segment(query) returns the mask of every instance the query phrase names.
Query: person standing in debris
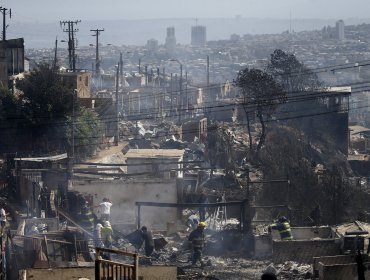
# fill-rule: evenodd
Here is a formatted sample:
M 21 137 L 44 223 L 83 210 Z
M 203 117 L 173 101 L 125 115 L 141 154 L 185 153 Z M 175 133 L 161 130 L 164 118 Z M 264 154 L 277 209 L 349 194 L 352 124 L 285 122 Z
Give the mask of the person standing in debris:
M 199 221 L 199 220 L 198 216 L 194 213 L 188 217 L 186 225 L 188 226 L 187 232 L 189 229 L 189 228 L 193 230 L 197 228 Z
M 205 266 L 202 260 L 202 251 L 205 243 L 205 239 L 204 230 L 206 226 L 206 223 L 201 221 L 196 229 L 191 232 L 188 239 L 191 243 L 193 252 L 192 261 L 192 265 L 197 265 L 195 264 L 199 261 L 201 265 L 201 266 Z
M 202 206 L 198 208 L 199 212 L 199 217 L 201 222 L 202 221 L 204 222 L 206 219 L 206 210 L 207 210 L 205 206 Z M 202 203 L 203 204 L 208 203 L 208 201 L 207 196 L 203 193 L 199 196 L 198 203 Z
M 153 233 L 149 230 L 148 230 L 146 226 L 143 226 L 141 229 L 141 236 L 144 243 L 145 255 L 149 258 L 152 254 L 154 250 L 154 242 L 152 234 Z
M 111 202 L 108 198 L 103 198 L 103 202 L 98 205 L 100 213 L 100 218 L 101 222 L 109 221 L 110 217 L 110 210 L 113 204 Z
M 101 231 L 103 227 L 102 224 L 98 223 L 95 228 L 94 231 L 94 241 L 95 247 L 102 247 L 103 243 L 102 245 L 102 238 Z
M 112 248 L 112 237 L 113 231 L 111 225 L 109 221 L 105 221 L 104 223 L 104 227 L 101 230 L 101 237 L 103 241 L 105 248 Z
M 278 230 L 280 235 L 281 239 L 282 240 L 286 241 L 293 240 L 293 236 L 292 236 L 290 224 L 288 219 L 284 216 L 283 216 L 279 218 L 277 223 L 273 224 L 269 227 L 269 231 L 271 231 L 271 229 Z
M 0 222 L 1 230 L 1 234 L 3 234 L 3 231 L 5 227 L 6 223 L 6 213 L 4 208 L 2 207 L 0 210 Z

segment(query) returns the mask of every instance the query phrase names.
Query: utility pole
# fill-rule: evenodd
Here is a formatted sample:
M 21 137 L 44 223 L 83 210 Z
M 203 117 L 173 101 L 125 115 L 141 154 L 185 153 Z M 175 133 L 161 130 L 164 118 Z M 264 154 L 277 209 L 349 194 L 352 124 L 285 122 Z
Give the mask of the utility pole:
M 170 76 L 170 98 L 171 102 L 170 111 L 170 116 L 173 116 L 173 73 L 171 73 Z
M 116 67 L 116 90 L 115 94 L 116 104 L 116 125 L 115 146 L 118 146 L 119 138 L 119 116 L 118 118 L 119 110 L 118 94 L 119 84 L 119 61 L 118 64 Z
M 75 21 L 60 21 L 60 24 L 64 32 L 68 33 L 68 42 L 69 62 L 69 67 L 72 72 L 76 72 L 76 63 L 75 50 L 76 46 L 75 33 L 79 31 L 75 26 L 80 22 L 81 22 L 81 20 L 77 20 Z
M 209 55 L 207 55 L 207 90 L 206 90 L 208 98 L 210 98 L 210 73 L 209 69 L 210 71 L 209 62 Z M 205 107 L 204 110 L 207 110 Z M 206 113 L 205 111 L 204 113 Z
M 120 54 L 119 69 L 120 83 L 122 87 L 123 85 L 124 80 L 123 75 L 123 55 L 121 51 Z
M 5 41 L 6 39 L 6 29 L 8 26 L 6 24 L 6 15 L 10 15 L 9 16 L 10 19 L 12 14 L 11 11 L 11 9 L 4 8 L 0 7 L 0 11 L 2 12 L 3 16 L 3 26 L 2 37 L 2 41 Z M 7 14 L 8 9 L 9 11 Z
M 96 38 L 96 54 L 95 69 L 95 73 L 96 77 L 99 77 L 100 75 L 100 67 L 99 50 L 99 38 L 100 32 L 102 32 L 105 30 L 103 29 L 94 29 L 96 30 L 91 30 L 89 31 L 94 32 L 94 34 L 90 36 L 95 36 Z
M 53 62 L 53 70 L 56 71 L 57 63 L 57 54 L 58 40 L 56 36 L 55 45 L 54 59 Z
M 149 85 L 148 84 L 148 67 L 149 66 L 145 65 L 145 86 Z
M 188 92 L 188 74 L 186 70 L 185 75 L 185 101 L 186 99 L 185 103 L 186 101 L 185 106 L 185 114 L 188 114 L 189 112 L 189 107 Z
M 180 106 L 179 115 L 179 123 L 181 123 L 182 114 L 183 104 L 183 94 L 182 90 L 183 86 L 183 67 L 181 63 L 179 61 L 180 67 L 180 98 L 179 102 L 180 100 L 179 108 Z
M 77 94 L 77 90 L 75 88 L 72 92 L 72 114 L 71 133 L 71 145 L 68 156 L 68 171 L 67 169 L 68 175 L 68 187 L 71 187 L 72 185 L 73 171 L 73 167 L 75 155 L 75 124 L 76 120 L 75 115 L 75 99 Z
M 209 64 L 209 57 L 207 54 L 207 88 L 209 88 L 210 84 L 210 73 L 209 69 L 210 71 Z

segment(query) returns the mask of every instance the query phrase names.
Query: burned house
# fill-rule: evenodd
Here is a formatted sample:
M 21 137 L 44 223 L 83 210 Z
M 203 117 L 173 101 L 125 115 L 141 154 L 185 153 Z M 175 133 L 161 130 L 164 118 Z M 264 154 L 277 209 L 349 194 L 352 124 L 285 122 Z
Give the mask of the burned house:
M 207 118 L 206 118 L 198 117 L 200 118 L 196 118 L 186 121 L 185 120 L 181 126 L 181 133 L 182 139 L 183 141 L 192 142 L 195 140 L 193 139 L 198 139 L 200 143 L 205 143 L 207 135 Z
M 125 114 L 126 114 L 128 119 L 132 120 L 141 119 L 149 119 L 155 117 L 159 117 L 162 115 L 163 105 L 163 101 L 164 97 L 159 87 L 153 87 L 142 87 L 130 90 L 122 97 L 122 101 L 125 106 L 124 107 Z
M 77 93 L 77 98 L 87 98 L 91 97 L 91 89 L 90 91 L 91 83 L 91 73 L 89 72 L 62 72 L 59 74 L 62 81 L 67 84 L 69 88 L 74 89 L 76 89 Z
M 17 38 L 19 39 L 4 40 L 0 42 L 0 85 L 5 88 L 14 89 L 14 84 L 15 79 L 13 77 L 19 74 L 24 72 L 24 59 L 25 61 L 24 52 L 24 38 Z

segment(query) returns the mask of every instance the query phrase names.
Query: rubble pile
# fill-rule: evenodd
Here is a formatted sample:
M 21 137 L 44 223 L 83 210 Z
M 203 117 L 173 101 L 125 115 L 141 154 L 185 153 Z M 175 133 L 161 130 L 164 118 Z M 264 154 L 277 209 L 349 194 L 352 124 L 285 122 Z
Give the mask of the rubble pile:
M 275 268 L 273 264 L 271 264 L 263 271 L 266 272 L 272 272 L 278 275 L 279 279 L 298 279 L 296 280 L 305 279 L 311 279 L 313 275 L 313 273 L 312 266 L 308 264 L 301 264 L 294 262 L 290 261 L 284 262 L 286 263 L 276 265 Z

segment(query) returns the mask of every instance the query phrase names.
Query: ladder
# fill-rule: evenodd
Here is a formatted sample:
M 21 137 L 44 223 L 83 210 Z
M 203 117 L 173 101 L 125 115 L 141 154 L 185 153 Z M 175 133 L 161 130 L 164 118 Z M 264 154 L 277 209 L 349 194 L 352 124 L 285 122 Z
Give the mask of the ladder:
M 220 229 L 222 229 L 222 226 L 226 225 L 227 219 L 226 210 L 226 206 L 220 206 L 222 207 L 217 207 L 213 215 L 212 216 L 210 223 L 210 227 L 215 230 Z M 222 195 L 221 202 L 226 202 L 225 197 L 225 195 Z

